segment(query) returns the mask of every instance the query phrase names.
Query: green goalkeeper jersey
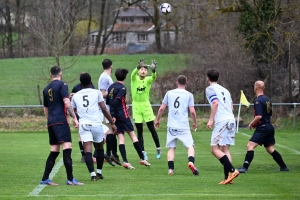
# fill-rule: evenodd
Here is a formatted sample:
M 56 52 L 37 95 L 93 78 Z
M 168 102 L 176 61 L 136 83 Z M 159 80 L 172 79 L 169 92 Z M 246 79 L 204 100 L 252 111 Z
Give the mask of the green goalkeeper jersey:
M 156 77 L 156 72 L 151 74 L 153 75 L 151 76 L 146 76 L 142 81 L 139 77 L 138 74 L 138 70 L 139 69 L 135 68 L 132 73 L 131 76 L 131 85 L 132 101 L 137 102 L 145 102 L 149 101 L 150 95 L 150 91 L 152 83 L 155 81 Z

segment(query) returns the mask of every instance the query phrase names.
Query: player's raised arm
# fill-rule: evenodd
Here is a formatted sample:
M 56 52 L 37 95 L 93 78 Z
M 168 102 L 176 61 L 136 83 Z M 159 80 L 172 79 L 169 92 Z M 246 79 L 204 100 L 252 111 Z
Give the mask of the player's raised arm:
M 131 75 L 131 81 L 133 81 L 137 79 L 137 76 L 139 68 L 146 66 L 145 65 L 145 61 L 147 61 L 143 58 L 139 60 L 138 65 L 132 72 Z

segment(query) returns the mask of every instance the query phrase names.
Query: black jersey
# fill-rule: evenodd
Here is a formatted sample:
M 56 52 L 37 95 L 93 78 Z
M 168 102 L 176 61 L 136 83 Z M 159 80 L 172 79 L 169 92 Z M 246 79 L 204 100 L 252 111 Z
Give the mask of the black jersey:
M 106 98 L 106 104 L 110 106 L 110 112 L 111 116 L 117 119 L 121 119 L 120 120 L 129 118 L 129 115 L 127 110 L 126 99 L 126 88 L 122 83 L 116 82 L 109 86 L 108 90 L 108 94 Z
M 48 108 L 48 116 L 47 123 L 48 121 L 48 126 L 50 126 L 58 124 L 63 124 L 68 123 L 67 118 L 67 113 L 65 105 L 63 99 L 65 98 L 69 98 L 68 89 L 68 85 L 62 81 L 56 80 L 54 80 L 43 90 L 43 94 L 44 106 Z
M 259 124 L 257 125 L 262 124 L 270 123 L 271 120 L 270 119 L 272 115 L 272 104 L 270 100 L 267 96 L 263 95 L 259 95 L 254 101 L 254 117 L 257 116 L 262 116 L 262 117 L 258 123 Z

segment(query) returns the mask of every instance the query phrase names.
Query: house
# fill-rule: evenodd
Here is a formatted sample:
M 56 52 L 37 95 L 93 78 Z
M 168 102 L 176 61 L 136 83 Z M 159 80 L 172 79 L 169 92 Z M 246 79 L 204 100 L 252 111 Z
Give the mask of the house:
M 155 44 L 155 28 L 153 24 L 149 15 L 154 16 L 154 11 L 153 7 L 144 8 L 145 10 L 139 7 L 129 7 L 124 9 L 120 10 L 120 12 L 115 25 L 114 24 L 113 30 L 108 40 L 109 40 L 108 45 L 107 43 L 106 48 L 117 49 L 121 49 L 121 52 L 126 53 L 134 53 L 141 52 L 145 51 Z M 170 42 L 174 41 L 175 35 L 174 28 L 170 28 L 168 32 L 167 32 L 165 27 L 167 23 L 163 23 L 161 29 L 161 38 L 162 46 L 166 46 Z M 98 33 L 98 29 L 90 33 L 91 46 L 94 46 Z M 110 31 L 111 27 L 106 31 Z

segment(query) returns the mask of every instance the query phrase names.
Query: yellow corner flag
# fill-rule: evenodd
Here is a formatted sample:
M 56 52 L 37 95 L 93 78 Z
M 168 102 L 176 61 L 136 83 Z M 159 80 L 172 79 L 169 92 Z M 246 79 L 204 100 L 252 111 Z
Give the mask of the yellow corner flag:
M 250 104 L 247 99 L 244 93 L 243 94 L 243 90 L 241 90 L 240 104 L 242 104 L 248 107 L 250 106 Z

